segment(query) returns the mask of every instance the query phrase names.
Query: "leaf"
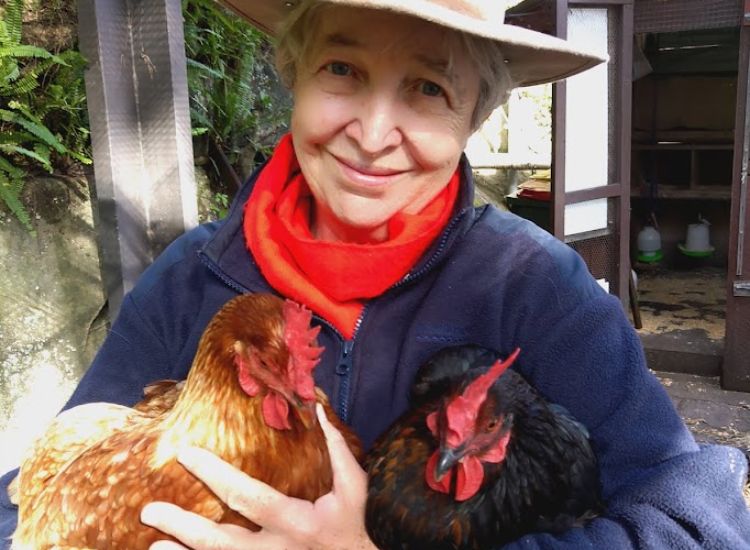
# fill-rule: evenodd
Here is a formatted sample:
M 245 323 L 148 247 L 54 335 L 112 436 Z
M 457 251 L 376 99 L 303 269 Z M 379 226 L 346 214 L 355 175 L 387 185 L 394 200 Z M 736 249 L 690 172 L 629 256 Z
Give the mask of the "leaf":
M 89 157 L 81 153 L 75 151 L 69 150 L 67 154 L 82 163 L 82 164 L 89 165 L 93 164 L 93 160 Z
M 26 95 L 30 93 L 39 86 L 38 75 L 33 72 L 28 72 L 21 78 L 16 81 L 13 85 L 12 93 L 15 95 Z
M 20 146 L 7 144 L 0 144 L 0 151 L 10 154 L 15 154 L 22 155 L 37 161 L 45 170 L 51 173 L 53 170 L 49 159 L 39 153 Z
M 8 174 L 12 180 L 17 180 L 23 178 L 25 172 L 21 169 L 13 165 L 12 163 L 2 156 L 0 156 L 0 169 Z
M 24 180 L 20 179 L 21 185 L 18 184 L 18 179 L 11 179 L 7 173 L 0 168 L 0 198 L 8 207 L 16 217 L 31 233 L 35 232 L 29 215 L 21 201 L 20 198 Z
M 7 87 L 19 77 L 21 73 L 19 68 L 16 63 L 8 62 L 10 63 L 3 63 L 0 67 L 0 86 Z
M 212 68 L 205 64 L 192 59 L 187 58 L 187 65 L 189 69 L 196 69 L 205 74 L 219 79 L 223 78 L 223 74 L 217 70 Z
M 8 122 L 13 122 L 19 125 L 60 153 L 64 154 L 68 152 L 64 145 L 44 126 L 35 121 L 29 120 L 19 113 L 2 109 L 0 109 L 0 120 Z
M 3 37 L 9 44 L 19 44 L 21 39 L 22 27 L 23 4 L 23 0 L 8 0 L 3 15 L 4 28 Z
M 60 58 L 52 54 L 43 48 L 27 44 L 15 44 L 13 45 L 0 46 L 0 58 L 10 57 L 15 58 L 33 58 L 56 59 L 61 63 L 65 64 Z

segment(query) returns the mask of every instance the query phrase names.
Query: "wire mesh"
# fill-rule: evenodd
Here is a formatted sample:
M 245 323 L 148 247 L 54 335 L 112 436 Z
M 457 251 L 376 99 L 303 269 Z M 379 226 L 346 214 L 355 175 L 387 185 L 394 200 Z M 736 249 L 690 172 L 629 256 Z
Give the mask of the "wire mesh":
M 743 14 L 743 0 L 637 0 L 634 7 L 634 29 L 636 33 L 672 32 L 689 30 L 740 26 Z
M 616 236 L 615 232 L 603 235 L 585 239 L 568 243 L 585 261 L 592 275 L 597 279 L 605 279 L 609 284 L 610 292 L 614 292 L 617 288 L 617 282 L 619 278 L 618 269 L 619 260 L 618 256 Z

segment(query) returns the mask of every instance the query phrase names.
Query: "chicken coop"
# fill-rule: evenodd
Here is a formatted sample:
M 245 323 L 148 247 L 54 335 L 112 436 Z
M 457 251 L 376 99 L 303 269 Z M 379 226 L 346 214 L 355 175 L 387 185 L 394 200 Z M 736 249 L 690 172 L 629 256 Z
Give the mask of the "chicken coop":
M 740 59 L 740 38 L 744 4 L 735 0 L 706 0 L 699 2 L 636 2 L 634 13 L 634 54 L 632 100 L 631 213 L 630 235 L 632 264 L 640 279 L 640 304 L 644 322 L 642 336 L 657 367 L 663 352 L 686 355 L 685 367 L 699 374 L 720 375 L 727 333 L 727 286 L 730 264 L 732 225 L 732 186 Z M 661 240 L 658 250 L 642 251 L 657 246 L 647 243 L 649 233 Z M 696 231 L 701 233 L 701 242 L 695 241 Z
M 580 252 L 593 274 L 605 282 L 610 292 L 619 296 L 639 331 L 651 366 L 658 370 L 675 370 L 721 377 L 725 388 L 750 391 L 750 361 L 746 358 L 750 339 L 750 241 L 748 237 L 748 196 L 746 179 L 749 141 L 745 107 L 748 101 L 748 31 L 750 3 L 739 0 L 595 0 L 565 1 L 525 0 L 510 11 L 514 23 L 606 48 L 610 61 L 600 75 L 583 74 L 553 87 L 553 122 L 552 199 L 546 206 L 552 232 Z M 585 219 L 601 218 L 599 226 L 574 229 L 574 207 L 586 212 Z

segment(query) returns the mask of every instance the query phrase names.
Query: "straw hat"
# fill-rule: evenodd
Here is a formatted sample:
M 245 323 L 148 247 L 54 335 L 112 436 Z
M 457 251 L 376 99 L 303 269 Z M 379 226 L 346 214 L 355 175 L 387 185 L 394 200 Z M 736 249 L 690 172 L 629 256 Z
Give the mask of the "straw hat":
M 414 16 L 446 27 L 500 42 L 512 77 L 520 87 L 555 81 L 574 75 L 607 60 L 607 55 L 586 50 L 559 38 L 505 23 L 505 2 L 501 0 L 323 0 L 330 3 L 365 8 L 389 10 Z M 218 0 L 247 20 L 254 26 L 273 36 L 284 15 L 294 8 L 299 0 Z

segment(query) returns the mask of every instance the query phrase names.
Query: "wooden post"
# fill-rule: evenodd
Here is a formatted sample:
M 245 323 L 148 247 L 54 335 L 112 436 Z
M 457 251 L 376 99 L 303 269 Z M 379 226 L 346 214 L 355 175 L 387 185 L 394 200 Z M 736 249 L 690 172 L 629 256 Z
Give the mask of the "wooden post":
M 99 236 L 102 276 L 108 298 L 110 319 L 115 318 L 125 293 L 131 289 L 139 275 L 173 239 L 198 223 L 181 6 L 180 0 L 78 0 L 80 47 L 89 64 L 86 75 L 86 86 L 92 138 L 97 201 L 97 231 Z
M 745 11 L 741 28 L 734 143 L 734 160 L 731 204 L 728 278 L 725 347 L 722 369 L 722 384 L 724 388 L 739 391 L 750 391 L 750 193 L 748 177 L 750 156 L 750 2 L 745 2 Z

